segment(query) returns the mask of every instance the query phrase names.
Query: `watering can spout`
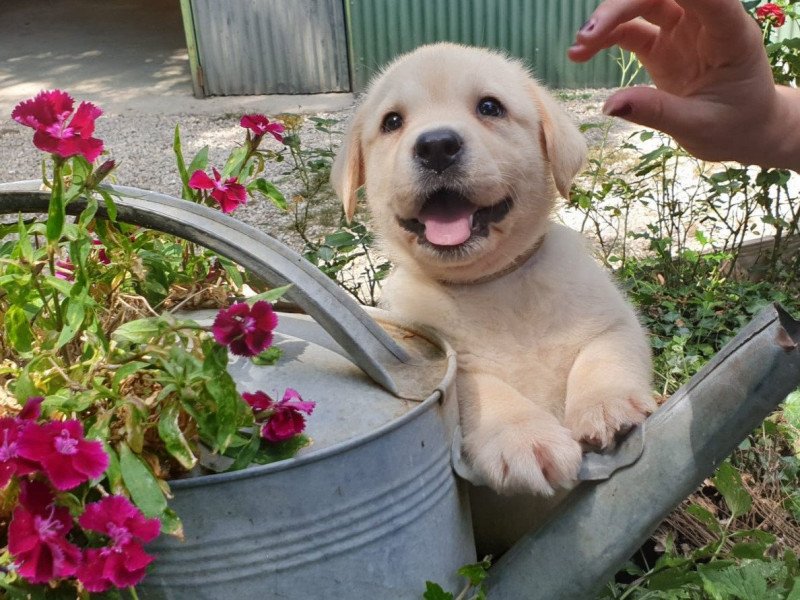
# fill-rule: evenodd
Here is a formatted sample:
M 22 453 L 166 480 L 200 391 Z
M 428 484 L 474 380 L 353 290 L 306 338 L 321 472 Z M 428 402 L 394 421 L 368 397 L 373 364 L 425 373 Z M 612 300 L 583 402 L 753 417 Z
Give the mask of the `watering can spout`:
M 542 527 L 524 536 L 491 570 L 488 582 L 491 597 L 498 600 L 527 599 L 568 600 L 590 598 L 624 565 L 667 515 L 701 483 L 800 383 L 800 323 L 775 303 L 763 310 L 696 375 L 652 415 L 644 423 L 645 441 L 640 456 L 605 480 L 584 482 L 565 500 L 558 513 Z M 613 455 L 603 460 L 615 462 Z

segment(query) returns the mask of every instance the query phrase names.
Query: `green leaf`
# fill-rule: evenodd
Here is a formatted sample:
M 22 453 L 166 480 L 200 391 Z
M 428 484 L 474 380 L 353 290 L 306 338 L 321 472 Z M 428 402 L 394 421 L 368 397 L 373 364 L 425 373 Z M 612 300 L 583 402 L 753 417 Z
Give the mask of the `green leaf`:
M 253 296 L 246 299 L 246 304 L 251 305 L 258 301 L 265 301 L 273 303 L 282 298 L 285 294 L 292 286 L 291 284 L 272 289 Z
M 276 207 L 283 211 L 288 211 L 288 204 L 283 194 L 270 182 L 262 178 L 258 178 L 248 185 L 248 189 L 251 193 L 255 190 L 271 200 Z
M 261 445 L 260 428 L 256 426 L 252 428 L 251 436 L 247 444 L 241 447 L 239 451 L 235 456 L 234 461 L 228 469 L 228 471 L 234 471 L 243 469 L 249 466 L 254 460 L 259 450 Z
M 466 578 L 472 586 L 478 586 L 485 580 L 488 575 L 487 569 L 489 565 L 482 561 L 481 563 L 469 564 L 462 567 L 457 571 L 458 574 Z
M 100 194 L 104 201 L 109 220 L 113 222 L 117 222 L 117 209 L 116 204 L 112 197 L 109 193 L 104 190 L 97 190 Z
M 7 311 L 4 318 L 4 323 L 7 337 L 12 346 L 19 352 L 25 353 L 31 351 L 34 339 L 34 334 L 24 309 L 16 305 L 11 305 Z
M 106 475 L 108 479 L 111 492 L 118 495 L 124 491 L 124 487 L 120 462 L 118 455 L 106 440 L 102 440 L 103 446 L 109 458 L 109 465 L 106 471 Z
M 167 501 L 157 480 L 147 465 L 135 454 L 131 450 L 126 443 L 122 442 L 119 445 L 119 455 L 122 478 L 134 502 L 147 517 L 155 517 L 161 515 L 167 507 Z
M 227 370 L 228 360 L 227 349 L 209 340 L 204 344 L 205 358 L 203 365 L 203 373 L 206 377 L 206 390 L 215 404 L 213 412 L 215 416 L 214 420 L 206 423 L 213 427 L 216 431 L 208 431 L 213 437 L 210 441 L 215 451 L 224 452 L 242 423 L 243 414 L 251 414 L 249 407 L 240 396 L 232 379 Z
M 63 231 L 66 218 L 65 207 L 65 203 L 63 195 L 63 183 L 61 180 L 60 169 L 56 167 L 56 175 L 54 180 L 49 203 L 46 230 L 46 236 L 48 241 L 52 243 L 59 240 Z
M 426 581 L 426 589 L 423 595 L 423 600 L 453 600 L 454 597 L 452 593 L 444 591 L 440 585 L 430 581 Z
M 86 297 L 72 298 L 68 300 L 64 324 L 56 344 L 56 349 L 59 349 L 71 341 L 80 330 L 84 321 L 86 312 L 84 304 Z
M 788 594 L 784 600 L 800 600 L 800 577 L 795 577 L 791 588 Z
M 125 364 L 119 367 L 114 375 L 112 382 L 112 388 L 115 393 L 119 393 L 119 387 L 123 380 L 129 376 L 149 366 L 149 363 L 141 361 L 134 361 Z
M 20 213 L 18 220 L 17 232 L 18 234 L 18 246 L 20 253 L 20 257 L 29 263 L 33 263 L 33 250 L 27 228 Z
M 167 508 L 159 517 L 161 524 L 163 533 L 177 537 L 182 541 L 184 538 L 184 531 L 182 521 L 172 508 Z
M 251 358 L 253 364 L 261 366 L 271 366 L 277 363 L 283 355 L 282 349 L 273 345 L 265 351 Z
M 94 196 L 90 196 L 88 199 L 86 208 L 81 213 L 78 220 L 78 223 L 81 228 L 86 228 L 94 218 L 97 212 L 98 206 L 97 200 Z
M 49 275 L 45 275 L 42 279 L 44 286 L 55 290 L 63 295 L 68 296 L 70 295 L 73 287 L 73 284 L 65 280 Z
M 242 146 L 233 151 L 230 155 L 223 168 L 222 177 L 238 177 L 242 168 L 243 164 L 248 152 L 246 147 Z
M 180 409 L 178 403 L 172 402 L 163 410 L 158 422 L 158 429 L 159 435 L 164 443 L 167 450 L 187 471 L 194 467 L 198 460 L 185 437 L 183 432 L 180 427 Z
M 34 362 L 30 362 L 19 372 L 14 389 L 14 396 L 19 403 L 24 406 L 25 403 L 29 398 L 41 395 L 39 391 L 35 386 L 30 376 L 29 371 Z
M 686 512 L 708 527 L 712 532 L 719 533 L 722 531 L 722 527 L 716 517 L 708 510 L 696 504 L 691 504 L 686 508 Z
M 734 517 L 738 517 L 748 513 L 752 506 L 752 499 L 742 484 L 741 475 L 730 463 L 726 461 L 721 464 L 713 480 L 716 488 L 722 494 L 726 504 Z
M 135 344 L 145 344 L 157 338 L 169 327 L 161 317 L 150 317 L 129 322 L 122 325 L 112 332 L 111 336 L 113 340 L 131 342 Z
M 267 464 L 284 460 L 294 457 L 298 451 L 310 443 L 310 439 L 305 434 L 300 434 L 281 442 L 272 442 L 262 444 L 252 462 L 259 464 Z
M 188 184 L 190 177 L 186 167 L 183 155 L 182 148 L 179 125 L 176 124 L 174 132 L 173 143 L 173 151 L 175 155 L 177 167 L 182 184 L 182 198 L 188 200 L 193 200 L 193 193 Z
M 769 589 L 769 581 L 780 579 L 785 572 L 785 568 L 782 563 L 758 561 L 749 561 L 739 565 L 733 565 L 720 561 L 698 565 L 697 570 L 702 579 L 704 590 L 715 600 L 726 600 L 733 598 L 740 600 L 780 600 L 782 595 L 773 589 Z
M 192 160 L 187 170 L 187 174 L 191 177 L 194 172 L 198 170 L 205 170 L 208 165 L 208 157 L 209 147 L 205 146 L 198 152 Z

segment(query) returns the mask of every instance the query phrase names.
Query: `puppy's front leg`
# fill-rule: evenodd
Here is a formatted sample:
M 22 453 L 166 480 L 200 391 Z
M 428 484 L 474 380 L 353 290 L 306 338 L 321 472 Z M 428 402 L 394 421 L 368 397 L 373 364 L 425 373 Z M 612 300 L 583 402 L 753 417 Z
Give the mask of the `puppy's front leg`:
M 612 445 L 617 435 L 640 423 L 656 408 L 651 389 L 651 365 L 649 344 L 639 330 L 631 327 L 605 333 L 585 346 L 578 355 L 568 376 L 564 423 L 572 432 L 574 439 L 594 447 L 605 448 Z
M 497 377 L 489 374 L 459 371 L 458 390 L 464 433 L 464 447 L 467 459 L 471 465 L 495 491 L 506 493 L 533 493 L 539 495 L 552 495 L 557 487 L 569 487 L 576 479 L 582 456 L 580 445 L 573 439 L 569 430 L 562 426 L 555 417 Z

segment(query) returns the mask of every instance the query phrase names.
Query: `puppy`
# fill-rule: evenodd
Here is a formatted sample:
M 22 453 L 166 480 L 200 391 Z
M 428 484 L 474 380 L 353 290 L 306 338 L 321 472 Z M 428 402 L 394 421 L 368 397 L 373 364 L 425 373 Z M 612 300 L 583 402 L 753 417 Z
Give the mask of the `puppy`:
M 520 63 L 488 50 L 443 43 L 423 47 L 394 61 L 371 84 L 351 123 L 333 168 L 331 180 L 351 219 L 362 185 L 385 251 L 397 266 L 384 286 L 385 307 L 405 319 L 438 328 L 458 352 L 457 383 L 465 457 L 477 475 L 498 492 L 552 495 L 557 488 L 570 486 L 576 478 L 582 458 L 582 444 L 607 449 L 617 434 L 642 421 L 655 407 L 651 394 L 651 360 L 649 344 L 634 312 L 607 275 L 590 256 L 580 235 L 549 220 L 558 194 L 567 198 L 572 180 L 586 160 L 586 142 L 565 113 Z

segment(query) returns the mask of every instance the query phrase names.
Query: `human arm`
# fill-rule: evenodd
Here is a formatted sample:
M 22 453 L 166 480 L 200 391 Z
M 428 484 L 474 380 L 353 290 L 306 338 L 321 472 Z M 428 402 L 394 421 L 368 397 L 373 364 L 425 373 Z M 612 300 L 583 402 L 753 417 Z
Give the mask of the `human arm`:
M 738 0 L 604 0 L 577 35 L 575 43 L 567 53 L 575 62 L 586 62 L 602 49 L 617 45 L 636 54 L 652 78 L 657 88 L 640 86 L 621 90 L 610 97 L 604 107 L 604 113 L 667 132 L 696 157 L 707 160 L 734 160 L 747 164 L 800 170 L 800 90 L 774 84 L 760 29 Z

